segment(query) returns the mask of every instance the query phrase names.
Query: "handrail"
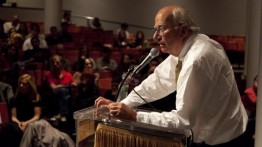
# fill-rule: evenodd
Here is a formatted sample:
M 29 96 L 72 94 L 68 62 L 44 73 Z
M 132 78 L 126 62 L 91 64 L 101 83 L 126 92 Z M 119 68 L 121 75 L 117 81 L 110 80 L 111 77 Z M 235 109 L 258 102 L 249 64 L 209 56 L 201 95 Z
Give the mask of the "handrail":
M 70 16 L 75 17 L 83 19 L 86 19 L 87 21 L 92 20 L 96 17 L 87 16 L 75 15 L 73 14 Z M 103 22 L 117 24 L 122 24 L 122 22 L 120 22 L 109 20 L 101 19 L 99 18 L 100 21 Z M 144 26 L 137 25 L 133 24 L 128 24 L 129 26 L 134 27 L 146 29 L 148 29 L 152 30 L 152 28 Z

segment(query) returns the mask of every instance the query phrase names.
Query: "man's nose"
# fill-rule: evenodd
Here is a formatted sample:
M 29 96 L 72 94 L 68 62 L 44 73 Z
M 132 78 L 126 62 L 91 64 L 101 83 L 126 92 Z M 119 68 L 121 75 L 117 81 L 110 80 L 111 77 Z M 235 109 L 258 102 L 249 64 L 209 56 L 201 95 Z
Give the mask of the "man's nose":
M 157 43 L 159 43 L 159 42 L 161 39 L 161 35 L 159 35 L 156 31 L 153 36 L 154 41 Z

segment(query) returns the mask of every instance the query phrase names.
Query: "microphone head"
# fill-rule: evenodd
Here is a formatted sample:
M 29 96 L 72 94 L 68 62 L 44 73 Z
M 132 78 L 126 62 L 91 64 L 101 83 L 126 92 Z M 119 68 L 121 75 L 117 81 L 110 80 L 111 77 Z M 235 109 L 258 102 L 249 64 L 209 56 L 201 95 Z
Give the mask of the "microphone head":
M 153 56 L 153 58 L 159 55 L 159 50 L 157 48 L 153 48 L 149 51 L 151 52 L 149 53 L 152 58 Z

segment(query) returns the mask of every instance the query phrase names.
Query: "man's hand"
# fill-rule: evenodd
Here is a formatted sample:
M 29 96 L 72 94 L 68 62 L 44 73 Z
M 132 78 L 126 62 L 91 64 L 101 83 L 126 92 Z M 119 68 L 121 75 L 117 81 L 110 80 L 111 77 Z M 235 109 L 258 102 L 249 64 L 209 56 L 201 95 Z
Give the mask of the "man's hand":
M 94 104 L 96 108 L 103 107 L 107 107 L 108 104 L 109 106 L 109 104 L 114 102 L 103 97 L 99 97 L 95 100 L 95 104 Z
M 137 113 L 133 110 L 123 103 L 119 102 L 113 102 L 115 103 L 110 103 L 108 106 L 108 108 L 110 112 L 110 116 L 121 119 L 126 120 L 136 121 L 136 117 Z

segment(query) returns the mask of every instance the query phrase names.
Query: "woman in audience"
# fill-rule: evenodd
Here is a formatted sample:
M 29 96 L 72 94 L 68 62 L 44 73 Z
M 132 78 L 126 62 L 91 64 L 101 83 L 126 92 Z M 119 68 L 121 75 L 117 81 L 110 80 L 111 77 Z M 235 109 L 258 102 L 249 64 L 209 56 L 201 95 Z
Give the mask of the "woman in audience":
M 114 47 L 117 48 L 125 48 L 129 46 L 129 41 L 125 30 L 120 30 L 117 35 L 116 39 L 114 43 Z
M 27 74 L 23 74 L 25 75 L 20 76 L 18 82 L 18 87 L 16 91 L 15 97 L 11 99 L 11 101 L 9 105 L 11 110 L 11 121 L 13 121 L 3 128 L 3 136 L 1 136 L 1 139 L 0 146 L 7 146 L 11 147 L 12 146 L 16 147 L 19 146 L 23 133 L 28 125 L 28 124 L 39 120 L 41 115 L 41 100 L 39 95 L 37 91 L 35 83 L 33 81 L 31 76 Z
M 117 82 L 121 82 L 123 74 L 126 74 L 128 70 L 133 63 L 133 59 L 132 59 L 131 55 L 127 54 L 126 54 L 122 55 L 122 56 L 121 60 L 113 74 L 114 76 L 114 80 Z
M 17 87 L 17 82 L 19 75 L 18 70 L 24 65 L 21 61 L 20 63 L 18 59 L 19 53 L 18 55 L 18 50 L 15 46 L 14 44 L 10 44 L 6 46 L 6 47 L 3 51 L 3 56 L 0 57 L 1 58 L 1 62 L 0 64 L 2 68 L 0 69 L 1 75 L 3 77 L 1 77 L 3 81 L 11 85 L 12 85 L 13 89 L 16 89 Z
M 20 22 L 20 26 L 18 30 L 17 29 L 17 33 L 21 34 L 23 37 L 24 39 L 29 33 L 28 28 L 26 23 L 24 22 Z
M 138 31 L 136 34 L 135 38 L 135 42 L 133 43 L 133 47 L 138 48 L 144 48 L 146 44 L 146 42 L 144 34 L 142 31 Z
M 81 72 L 84 70 L 86 62 L 87 59 L 91 61 L 92 65 L 92 69 L 95 71 L 97 70 L 96 68 L 96 64 L 95 60 L 91 57 L 90 57 L 89 53 L 85 47 L 82 47 L 81 49 L 80 47 L 79 54 L 78 58 L 74 65 L 73 70 Z
M 84 70 L 83 68 L 82 72 L 76 72 L 73 77 L 74 77 L 74 82 L 79 86 L 77 86 L 76 105 L 76 109 L 79 109 L 87 107 L 93 105 L 94 101 L 99 95 L 99 89 L 98 84 L 99 74 L 95 72 L 93 68 L 93 64 L 91 60 L 87 58 L 85 60 Z

